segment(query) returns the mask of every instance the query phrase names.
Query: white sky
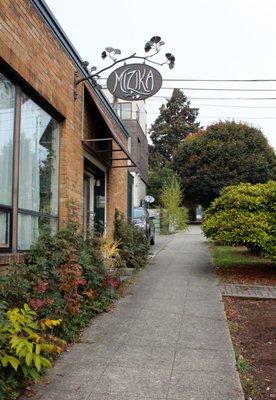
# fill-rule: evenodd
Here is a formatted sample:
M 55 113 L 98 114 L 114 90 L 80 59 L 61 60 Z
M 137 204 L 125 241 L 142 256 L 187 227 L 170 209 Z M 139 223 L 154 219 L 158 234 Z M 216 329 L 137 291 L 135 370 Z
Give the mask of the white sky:
M 87 0 L 45 0 L 71 41 L 83 59 L 100 68 L 106 66 L 108 61 L 101 60 L 101 53 L 107 45 L 122 49 L 122 57 L 134 52 L 144 55 L 143 46 L 153 35 L 159 35 L 166 43 L 163 51 L 173 53 L 176 58 L 175 68 L 170 71 L 166 65 L 159 69 L 164 78 L 199 79 L 276 79 L 276 0 L 151 0 L 129 1 L 125 0 L 102 0 L 98 2 Z M 220 119 L 228 118 L 245 121 L 261 128 L 272 146 L 276 148 L 276 100 L 191 100 L 191 105 L 200 108 L 198 121 L 204 126 Z M 215 91 L 183 91 L 189 97 L 276 97 L 276 82 L 245 83 L 163 82 L 164 86 L 199 88 L 226 88 L 271 89 L 275 91 L 237 92 Z M 147 101 L 148 127 L 153 122 L 164 99 L 155 97 Z M 171 91 L 162 89 L 157 96 L 170 96 Z M 239 107 L 221 107 L 226 105 Z

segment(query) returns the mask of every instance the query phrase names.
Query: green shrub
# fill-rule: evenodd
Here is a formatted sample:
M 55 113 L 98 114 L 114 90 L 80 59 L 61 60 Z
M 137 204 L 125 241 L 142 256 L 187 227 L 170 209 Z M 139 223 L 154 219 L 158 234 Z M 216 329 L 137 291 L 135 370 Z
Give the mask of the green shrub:
M 111 303 L 117 296 L 115 290 L 119 284 L 119 280 L 111 269 L 107 254 L 102 255 L 103 243 L 99 236 L 88 234 L 86 240 L 78 233 L 78 225 L 71 220 L 66 227 L 53 235 L 46 229 L 28 253 L 26 263 L 14 265 L 11 274 L 4 276 L 0 276 L 0 366 L 0 399 L 11 400 L 17 399 L 21 388 L 29 378 L 37 378 L 41 367 L 49 367 L 51 360 L 57 349 L 57 343 L 69 342 L 73 341 L 83 327 L 89 324 L 91 318 L 101 311 L 107 311 Z M 121 238 L 118 258 L 122 265 L 138 268 L 145 265 L 148 252 L 148 243 L 140 229 L 125 223 L 122 215 L 117 214 L 117 233 Z M 54 324 L 54 320 L 62 320 L 62 324 L 55 326 L 55 346 L 54 349 L 41 332 L 43 326 Z M 112 242 L 107 243 L 112 247 Z M 33 343 L 37 339 L 39 343 Z M 40 349 L 36 344 L 41 345 Z
M 120 260 L 119 262 L 121 267 L 138 268 L 144 267 L 146 264 L 149 251 L 149 247 L 148 240 L 145 235 L 143 231 L 138 227 L 131 223 L 126 222 L 123 214 L 117 210 L 115 211 L 114 234 L 114 239 L 119 242 L 120 256 Z
M 51 368 L 51 362 L 48 356 L 50 354 L 60 354 L 67 343 L 43 332 L 48 328 L 50 329 L 61 324 L 61 320 L 44 319 L 37 322 L 37 314 L 25 303 L 22 309 L 16 308 L 10 309 L 1 317 L 0 326 L 0 350 L 1 348 L 0 359 L 1 363 L 4 368 L 12 367 L 16 371 L 22 372 L 26 378 L 38 379 L 41 371 L 43 367 L 47 368 Z
M 109 271 L 100 252 L 100 240 L 95 237 L 90 237 L 85 240 L 77 233 L 76 225 L 70 222 L 66 228 L 52 236 L 49 231 L 45 231 L 28 253 L 26 263 L 15 265 L 11 273 L 5 276 L 0 276 L 0 303 L 4 304 L 7 310 L 15 307 L 22 308 L 24 304 L 28 304 L 36 313 L 39 320 L 52 319 L 63 320 L 62 324 L 55 328 L 55 335 L 59 338 L 68 341 L 73 341 L 82 328 L 88 324 L 92 316 L 106 310 L 115 296 L 109 281 Z M 0 368 L 0 399 L 11 400 L 18 397 L 18 391 L 28 376 L 18 371 L 14 371 L 10 368 L 8 376 L 6 371 Z M 0 343 L 1 355 L 4 351 Z M 7 350 L 7 341 L 3 345 Z
M 165 183 L 162 189 L 161 197 L 160 198 L 163 209 L 161 214 L 162 216 L 162 227 L 168 227 L 168 231 L 171 233 L 176 229 L 186 229 L 188 222 L 188 209 L 181 207 L 182 197 L 182 190 L 178 176 L 173 176 L 170 180 Z
M 214 240 L 216 244 L 233 246 L 244 245 L 254 253 L 270 257 L 276 258 L 276 181 L 271 181 L 264 184 L 258 184 L 254 185 L 249 183 L 226 187 L 221 192 L 219 197 L 213 201 L 210 207 L 205 213 L 203 224 L 203 230 L 206 236 Z

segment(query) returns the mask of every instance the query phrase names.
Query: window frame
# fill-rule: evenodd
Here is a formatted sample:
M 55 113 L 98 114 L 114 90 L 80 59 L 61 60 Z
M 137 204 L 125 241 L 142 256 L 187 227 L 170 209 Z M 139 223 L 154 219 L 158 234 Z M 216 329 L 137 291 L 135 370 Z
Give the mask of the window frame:
M 121 120 L 130 120 L 132 119 L 133 107 L 132 102 L 129 102 L 126 101 L 122 102 L 118 102 L 117 105 L 119 106 L 118 108 L 119 114 L 119 118 L 120 116 Z M 130 118 L 123 118 L 122 113 L 123 115 L 123 107 L 125 104 L 130 105 Z
M 24 87 L 26 85 L 18 83 L 5 68 L 0 68 L 0 72 L 14 85 L 15 89 L 14 119 L 13 132 L 13 147 L 12 170 L 12 202 L 11 206 L 4 205 L 0 204 L 0 211 L 9 212 L 10 216 L 10 220 L 9 241 L 8 246 L 0 246 L 0 253 L 23 253 L 29 250 L 24 250 L 18 249 L 18 217 L 19 213 L 27 215 L 31 215 L 51 220 L 55 220 L 59 230 L 60 200 L 60 165 L 61 167 L 60 153 L 61 123 L 64 118 L 62 118 L 51 110 L 49 110 L 49 105 L 42 102 L 37 94 L 32 95 L 32 91 Z M 53 215 L 30 210 L 24 209 L 18 207 L 19 191 L 19 172 L 20 150 L 21 109 L 21 100 L 24 93 L 41 108 L 59 123 L 59 142 L 57 155 L 58 157 L 58 189 L 57 193 L 58 199 L 58 204 L 57 215 Z
M 12 248 L 11 249 L 12 233 L 12 225 L 13 227 L 12 220 L 12 206 L 8 206 L 6 205 L 0 204 L 0 211 L 9 215 L 9 230 L 8 241 L 7 246 L 3 245 L 4 246 L 0 246 L 0 253 L 7 252 L 11 252 Z

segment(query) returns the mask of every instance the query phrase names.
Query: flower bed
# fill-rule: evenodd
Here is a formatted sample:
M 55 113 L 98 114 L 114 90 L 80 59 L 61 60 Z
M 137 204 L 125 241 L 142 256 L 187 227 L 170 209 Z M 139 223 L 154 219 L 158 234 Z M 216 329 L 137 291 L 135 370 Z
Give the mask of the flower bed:
M 7 276 L 0 277 L 0 358 L 1 365 L 0 376 L 0 400 L 10 400 L 18 398 L 20 391 L 29 379 L 37 379 L 44 369 L 50 367 L 53 359 L 64 347 L 66 342 L 72 342 L 83 327 L 87 325 L 92 317 L 100 312 L 108 310 L 112 301 L 117 298 L 116 290 L 120 284 L 118 271 L 120 266 L 143 267 L 146 263 L 148 252 L 148 247 L 142 233 L 131 225 L 127 225 L 120 215 L 120 227 L 119 232 L 115 225 L 116 241 L 104 239 L 92 235 L 85 240 L 77 233 L 77 227 L 74 222 L 70 222 L 67 227 L 53 236 L 48 232 L 42 234 L 27 256 L 27 263 L 15 265 L 13 271 Z M 24 345 L 19 346 L 20 342 L 24 341 Z M 139 257 L 135 256 L 139 250 Z

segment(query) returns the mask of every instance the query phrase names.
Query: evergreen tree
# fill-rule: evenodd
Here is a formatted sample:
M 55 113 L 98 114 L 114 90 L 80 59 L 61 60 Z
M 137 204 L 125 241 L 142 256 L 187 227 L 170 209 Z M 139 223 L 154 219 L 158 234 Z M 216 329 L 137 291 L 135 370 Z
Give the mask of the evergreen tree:
M 180 89 L 174 89 L 171 99 L 167 103 L 162 105 L 160 109 L 160 113 L 150 130 L 150 135 L 152 142 L 152 146 L 150 146 L 150 160 L 149 158 L 150 167 L 153 168 L 168 165 L 181 142 L 182 142 L 189 133 L 197 132 L 200 124 L 195 122 L 198 113 L 198 109 L 192 108 L 190 107 L 190 103 Z

